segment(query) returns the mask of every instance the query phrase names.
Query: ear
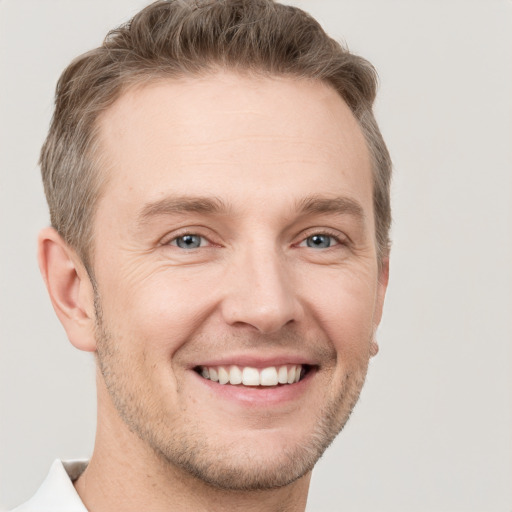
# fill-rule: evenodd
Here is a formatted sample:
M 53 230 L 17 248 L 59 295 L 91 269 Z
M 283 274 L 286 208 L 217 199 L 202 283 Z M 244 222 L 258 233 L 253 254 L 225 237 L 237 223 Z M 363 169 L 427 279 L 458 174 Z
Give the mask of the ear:
M 372 339 L 370 342 L 370 355 L 375 356 L 378 352 L 379 348 L 376 339 L 376 332 L 381 320 L 386 292 L 389 280 L 389 257 L 385 257 L 382 261 L 379 271 L 377 288 L 377 292 L 374 316 L 374 330 Z
M 91 352 L 96 350 L 95 333 L 95 316 L 93 287 L 85 267 L 76 253 L 53 228 L 45 228 L 40 233 L 38 239 L 38 258 L 40 270 L 47 287 L 49 295 L 55 311 L 67 334 L 69 340 L 78 349 Z

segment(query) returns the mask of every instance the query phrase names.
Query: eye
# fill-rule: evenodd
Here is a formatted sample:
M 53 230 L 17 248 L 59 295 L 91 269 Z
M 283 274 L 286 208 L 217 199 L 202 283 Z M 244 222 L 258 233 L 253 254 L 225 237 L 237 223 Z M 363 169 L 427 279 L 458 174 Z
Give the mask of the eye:
M 315 249 L 323 249 L 328 248 L 339 243 L 339 241 L 333 236 L 325 234 L 315 234 L 306 238 L 300 245 Z
M 179 236 L 173 239 L 170 243 L 170 245 L 174 245 L 182 249 L 196 249 L 206 244 L 207 242 L 205 238 L 198 235 L 192 234 L 184 234 L 186 235 Z

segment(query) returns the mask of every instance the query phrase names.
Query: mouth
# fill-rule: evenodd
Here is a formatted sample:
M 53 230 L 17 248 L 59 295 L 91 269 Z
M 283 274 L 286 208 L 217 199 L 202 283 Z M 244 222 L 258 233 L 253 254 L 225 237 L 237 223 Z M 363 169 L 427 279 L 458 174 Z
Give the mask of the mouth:
M 257 368 L 249 366 L 240 366 L 236 365 L 222 366 L 196 366 L 194 369 L 202 378 L 224 385 L 252 387 L 272 387 L 290 385 L 297 383 L 306 377 L 313 367 L 305 364 L 288 364 L 286 365 L 270 366 L 263 368 Z

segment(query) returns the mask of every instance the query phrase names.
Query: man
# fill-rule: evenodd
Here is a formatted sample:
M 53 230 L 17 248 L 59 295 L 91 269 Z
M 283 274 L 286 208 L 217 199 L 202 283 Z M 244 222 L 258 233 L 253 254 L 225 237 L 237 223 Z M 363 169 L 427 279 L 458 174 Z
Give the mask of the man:
M 129 23 L 109 33 L 103 45 L 73 61 L 58 82 L 54 118 L 41 155 L 41 168 L 53 225 L 39 236 L 39 262 L 54 308 L 74 347 L 95 353 L 97 364 L 98 420 L 95 449 L 89 463 L 56 461 L 37 496 L 17 510 L 128 511 L 305 510 L 310 475 L 317 460 L 346 423 L 363 385 L 370 357 L 377 353 L 376 335 L 388 280 L 390 159 L 371 111 L 377 84 L 372 66 L 334 43 L 313 19 L 298 9 L 265 0 L 159 1 L 142 10 Z

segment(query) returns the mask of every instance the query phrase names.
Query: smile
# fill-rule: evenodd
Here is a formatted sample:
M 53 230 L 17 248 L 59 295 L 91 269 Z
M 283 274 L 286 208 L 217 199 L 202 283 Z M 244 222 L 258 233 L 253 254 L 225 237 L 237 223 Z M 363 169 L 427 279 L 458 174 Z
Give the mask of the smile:
M 204 378 L 220 384 L 224 384 L 248 386 L 273 386 L 298 383 L 306 374 L 308 369 L 308 365 L 300 365 L 289 365 L 271 366 L 259 369 L 252 367 L 241 367 L 236 365 L 224 366 L 202 366 L 196 367 L 196 371 Z

